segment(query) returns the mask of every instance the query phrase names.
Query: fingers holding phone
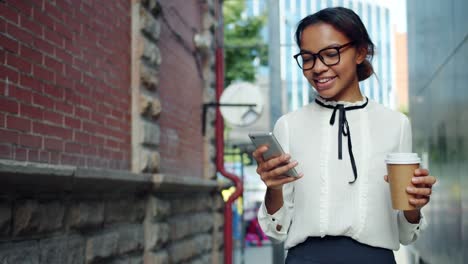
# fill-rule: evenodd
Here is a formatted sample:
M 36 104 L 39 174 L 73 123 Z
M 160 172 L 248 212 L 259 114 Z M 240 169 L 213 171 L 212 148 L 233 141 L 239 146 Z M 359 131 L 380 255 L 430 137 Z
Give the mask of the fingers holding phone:
M 302 173 L 297 174 L 294 168 L 298 165 L 297 161 L 290 161 L 291 158 L 289 154 L 284 153 L 279 156 L 270 158 L 266 160 L 264 158 L 264 153 L 268 152 L 268 147 L 266 145 L 262 145 L 253 152 L 253 156 L 257 162 L 257 172 L 260 176 L 262 180 L 268 188 L 275 189 L 280 189 L 284 184 L 292 182 L 302 177 Z M 294 176 L 291 176 L 291 171 L 294 171 Z

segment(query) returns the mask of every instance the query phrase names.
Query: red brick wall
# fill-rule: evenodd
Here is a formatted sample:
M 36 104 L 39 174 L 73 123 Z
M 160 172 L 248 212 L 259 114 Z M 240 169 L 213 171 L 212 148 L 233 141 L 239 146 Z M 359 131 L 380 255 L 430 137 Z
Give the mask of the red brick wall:
M 161 158 L 161 169 L 162 173 L 199 177 L 203 177 L 203 139 L 201 133 L 201 112 L 204 84 L 197 67 L 196 59 L 193 54 L 194 49 L 193 42 L 194 31 L 191 29 L 201 30 L 201 9 L 199 1 L 172 0 L 170 1 L 160 1 L 164 15 L 171 26 L 182 38 L 187 47 L 179 41 L 170 30 L 167 24 L 161 18 L 161 35 L 159 43 L 162 59 L 160 74 L 159 94 L 161 98 L 162 112 L 160 117 L 161 133 L 161 144 L 160 148 Z
M 0 118 L 0 158 L 7 159 L 108 168 L 129 169 L 130 151 L 130 31 L 131 27 L 130 10 L 130 0 L 99 1 L 67 0 L 51 1 L 47 0 L 5 0 L 0 3 Z

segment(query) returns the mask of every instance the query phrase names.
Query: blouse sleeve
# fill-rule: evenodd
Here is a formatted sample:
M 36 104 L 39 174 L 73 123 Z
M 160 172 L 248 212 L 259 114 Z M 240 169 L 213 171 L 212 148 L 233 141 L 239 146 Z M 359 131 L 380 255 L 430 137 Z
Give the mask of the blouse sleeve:
M 423 213 L 421 211 L 421 218 L 419 223 L 413 224 L 407 221 L 406 217 L 404 215 L 403 211 L 399 211 L 397 219 L 398 223 L 399 233 L 399 240 L 402 245 L 407 245 L 415 241 L 419 236 L 420 232 L 426 228 L 427 224 L 426 219 Z M 412 152 L 412 136 L 411 125 L 409 119 L 404 115 L 402 119 L 400 138 L 399 152 Z
M 259 223 L 264 233 L 274 242 L 283 242 L 286 238 L 291 222 L 292 214 L 294 207 L 293 197 L 294 191 L 294 183 L 291 183 L 283 185 L 283 206 L 273 214 L 268 214 L 264 200 L 258 212 L 258 217 Z M 286 153 L 289 153 L 288 127 L 284 118 L 280 118 L 275 125 L 273 133 Z

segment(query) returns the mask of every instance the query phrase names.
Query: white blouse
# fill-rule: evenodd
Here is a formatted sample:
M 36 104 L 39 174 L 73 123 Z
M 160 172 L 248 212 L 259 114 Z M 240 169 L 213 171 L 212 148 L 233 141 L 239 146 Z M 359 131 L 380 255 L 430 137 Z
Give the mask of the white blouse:
M 298 161 L 297 171 L 305 173 L 303 178 L 283 186 L 284 205 L 272 215 L 268 214 L 264 201 L 258 213 L 259 222 L 264 232 L 272 239 L 278 241 L 285 241 L 285 248 L 289 249 L 311 237 L 338 236 L 347 236 L 370 246 L 398 250 L 401 243 L 406 245 L 416 240 L 420 231 L 427 225 L 423 216 L 418 224 L 412 224 L 407 221 L 402 212 L 392 209 L 389 187 L 383 176 L 387 174 L 384 158 L 388 152 L 411 152 L 412 141 L 410 123 L 406 116 L 365 98 L 359 102 L 333 102 L 317 97 L 318 102 L 314 102 L 298 110 L 282 116 L 275 125 L 274 133 L 284 150 L 291 155 L 291 159 Z M 358 109 L 344 111 L 343 129 L 347 136 L 338 130 L 341 112 L 332 108 L 341 103 L 345 108 L 354 107 Z M 355 160 L 357 180 L 352 167 L 351 152 Z M 342 160 L 338 159 L 339 151 L 339 137 L 341 137 Z M 352 151 L 348 148 L 348 137 L 351 137 Z M 335 114 L 335 122 L 331 125 L 331 116 Z M 277 225 L 283 226 L 278 232 Z M 346 119 L 349 129 L 345 124 Z

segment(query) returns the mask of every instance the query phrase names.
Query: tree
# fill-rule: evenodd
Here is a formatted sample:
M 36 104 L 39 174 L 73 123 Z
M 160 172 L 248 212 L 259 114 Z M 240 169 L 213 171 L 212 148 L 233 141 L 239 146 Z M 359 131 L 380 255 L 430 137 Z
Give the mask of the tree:
M 267 65 L 268 61 L 267 54 L 268 49 L 261 36 L 261 31 L 264 26 L 266 19 L 265 15 L 247 17 L 243 15 L 246 7 L 245 0 L 228 0 L 223 2 L 224 28 L 224 37 L 225 59 L 226 72 L 225 73 L 225 85 L 227 86 L 233 81 L 238 80 L 254 82 L 255 80 L 256 68 L 258 64 L 263 65 Z

